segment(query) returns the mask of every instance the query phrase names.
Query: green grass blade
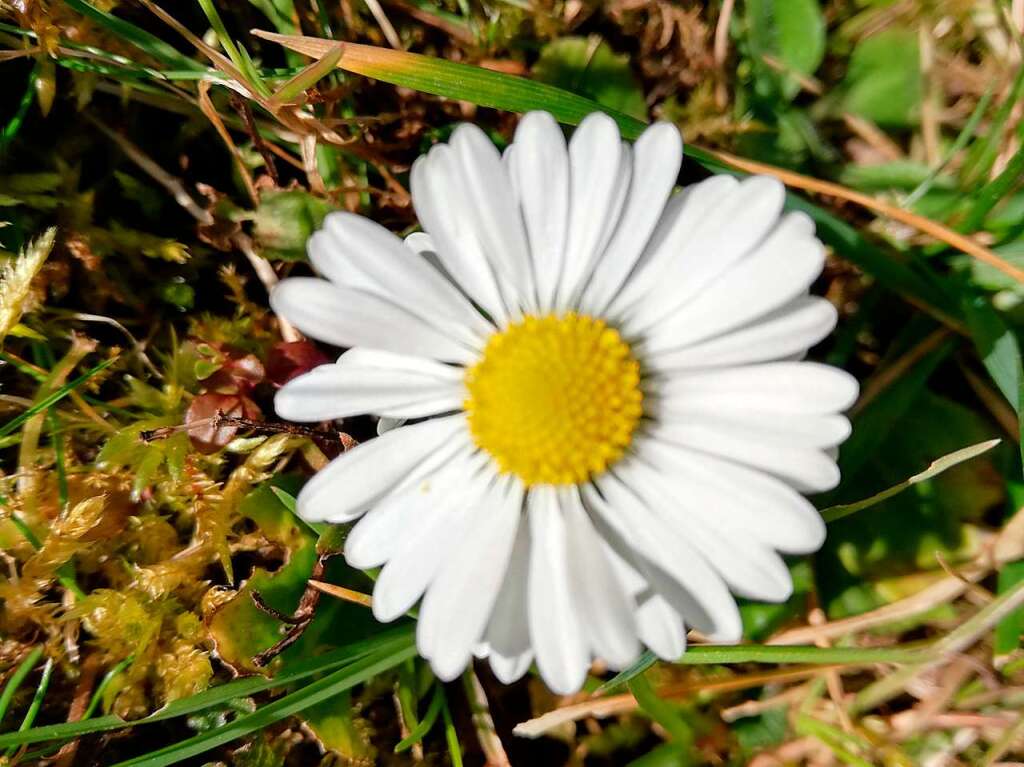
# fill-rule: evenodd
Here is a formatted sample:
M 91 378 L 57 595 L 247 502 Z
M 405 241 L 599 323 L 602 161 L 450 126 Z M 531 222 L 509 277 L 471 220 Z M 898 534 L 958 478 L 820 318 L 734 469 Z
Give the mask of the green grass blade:
M 998 438 L 960 449 L 935 460 L 923 471 L 900 483 L 858 502 L 832 506 L 820 511 L 827 524 L 876 505 L 895 496 L 914 485 L 930 479 L 959 464 L 972 459 L 990 450 L 1000 443 Z
M 23 732 L 31 727 L 41 707 L 49 686 L 53 668 L 53 658 L 48 658 L 43 668 L 40 680 L 32 699 L 21 724 L 19 728 L 19 732 Z M 15 746 L 10 746 L 5 754 L 8 758 L 13 754 L 16 748 Z
M 92 377 L 116 362 L 118 358 L 111 358 L 97 365 L 82 375 L 61 387 L 43 399 L 15 418 L 0 427 L 0 438 L 12 433 L 28 420 L 39 413 L 46 410 L 61 400 Z
M 683 764 L 692 764 L 692 760 L 688 759 L 692 750 L 694 741 L 694 734 L 690 725 L 685 721 L 676 708 L 659 697 L 650 683 L 643 675 L 638 675 L 629 681 L 629 688 L 643 712 L 660 725 L 671 735 L 674 744 L 681 747 L 680 756 Z
M 443 718 L 445 737 L 451 763 L 453 767 L 463 767 L 463 759 L 459 739 L 446 698 L 442 688 L 441 701 L 441 710 Z
M 14 695 L 24 680 L 32 670 L 43 653 L 43 648 L 37 645 L 24 659 L 10 678 L 0 694 L 0 724 L 9 707 Z
M 14 114 L 0 133 L 0 156 L 4 155 L 21 128 L 35 97 L 35 85 L 40 69 L 38 62 L 30 72 L 27 87 Z
M 253 695 L 270 689 L 287 687 L 317 674 L 331 671 L 364 657 L 379 648 L 390 648 L 403 646 L 409 642 L 412 635 L 412 626 L 405 626 L 398 629 L 347 645 L 325 654 L 296 664 L 287 672 L 271 678 L 261 677 L 242 678 L 209 689 L 201 693 L 172 702 L 152 715 L 139 720 L 127 721 L 111 714 L 90 720 L 41 726 L 24 732 L 0 735 L 0 747 L 57 740 L 64 740 L 89 734 L 149 724 L 190 714 L 224 704 L 233 699 Z
M 576 124 L 591 112 L 603 111 L 615 120 L 625 138 L 637 138 L 646 127 L 645 123 L 627 115 L 605 108 L 591 100 L 559 88 L 520 77 L 424 55 L 344 42 L 338 68 L 391 84 L 446 98 L 469 101 L 482 106 L 516 112 L 544 109 L 565 124 Z M 253 31 L 255 35 L 318 59 L 326 55 L 339 44 L 335 41 L 309 37 L 279 35 L 262 31 Z
M 908 663 L 919 662 L 927 657 L 927 648 L 857 648 L 772 645 L 755 645 L 721 646 L 698 645 L 689 647 L 680 659 L 674 662 L 681 665 L 711 665 L 745 663 L 780 664 L 846 664 L 855 665 L 879 663 Z
M 423 739 L 435 724 L 444 702 L 444 694 L 443 687 L 439 684 L 435 686 L 433 697 L 423 718 L 411 731 L 409 735 L 398 743 L 394 749 L 395 754 L 404 752 Z
M 67 5 L 77 12 L 86 17 L 124 41 L 138 48 L 154 59 L 175 69 L 194 70 L 206 70 L 204 66 L 186 56 L 156 36 L 120 18 L 99 9 L 84 0 L 63 0 Z
M 143 756 L 118 763 L 115 767 L 165 767 L 234 741 L 335 696 L 371 679 L 414 656 L 417 651 L 411 634 L 400 645 L 376 652 L 265 706 L 248 715 L 242 716 L 227 724 Z
M 999 175 L 980 189 L 975 202 L 959 229 L 964 232 L 974 232 L 981 228 L 989 212 L 1009 193 L 1019 184 L 1024 170 L 1024 146 L 1013 155 L 1013 156 Z

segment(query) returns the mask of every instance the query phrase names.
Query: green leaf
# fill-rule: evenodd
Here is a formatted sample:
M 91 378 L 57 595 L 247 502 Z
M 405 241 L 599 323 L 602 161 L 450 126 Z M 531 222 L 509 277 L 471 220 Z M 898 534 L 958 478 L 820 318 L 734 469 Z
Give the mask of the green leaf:
M 474 66 L 423 55 L 346 42 L 338 66 L 343 70 L 392 84 L 447 98 L 468 101 L 483 106 L 515 112 L 524 112 L 541 109 L 548 111 L 561 123 L 577 124 L 587 115 L 595 111 L 603 111 L 616 121 L 625 139 L 636 139 L 646 126 L 643 121 L 609 108 L 603 108 L 594 101 L 547 84 Z M 324 56 L 337 45 L 335 41 L 303 36 L 287 36 L 256 30 L 253 34 L 315 58 Z
M 537 80 L 589 98 L 601 105 L 642 120 L 646 119 L 647 106 L 642 89 L 633 74 L 628 55 L 616 54 L 607 43 L 597 38 L 567 37 L 549 43 L 542 48 L 539 59 L 533 67 L 532 74 Z
M 996 656 L 1006 656 L 1016 651 L 1021 645 L 1021 639 L 1024 634 L 1024 608 L 1018 608 L 997 624 L 994 641 L 994 652 Z M 998 574 L 997 593 L 1001 595 L 1006 593 L 1013 587 L 1024 580 L 1024 560 L 1004 565 Z
M 916 125 L 919 120 L 923 89 L 918 41 L 916 31 L 894 27 L 884 30 L 861 41 L 854 50 L 843 85 L 845 92 L 841 103 L 843 109 L 883 126 L 904 127 Z
M 1000 443 L 1000 439 L 994 439 L 957 450 L 931 462 L 927 468 L 904 481 L 863 500 L 854 503 L 832 506 L 822 510 L 821 513 L 826 522 L 832 522 L 873 506 L 895 496 L 914 485 L 930 479 L 959 464 L 972 459 L 990 450 Z
M 791 99 L 800 91 L 800 83 L 790 73 L 812 75 L 822 63 L 825 52 L 825 22 L 817 0 L 747 0 L 745 18 L 748 44 L 754 60 L 754 68 L 759 81 L 774 81 L 786 99 Z M 766 62 L 766 57 L 779 63 L 784 72 Z
M 63 0 L 67 5 L 123 41 L 138 48 L 154 59 L 177 69 L 197 71 L 206 70 L 204 66 L 182 54 L 171 46 L 154 35 L 126 21 L 99 9 L 84 0 Z
M 276 260 L 295 261 L 304 259 L 306 243 L 312 233 L 320 227 L 327 214 L 338 209 L 334 205 L 303 190 L 296 189 L 284 191 L 269 191 L 263 193 L 253 218 L 255 238 L 265 257 Z

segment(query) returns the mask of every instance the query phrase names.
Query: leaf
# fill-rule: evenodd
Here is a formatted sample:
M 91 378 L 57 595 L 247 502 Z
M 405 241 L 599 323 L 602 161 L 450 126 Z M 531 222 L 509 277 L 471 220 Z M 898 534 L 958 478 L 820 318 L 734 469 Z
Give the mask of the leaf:
M 591 99 L 601 105 L 642 120 L 646 119 L 647 106 L 643 91 L 632 72 L 629 57 L 624 54 L 616 54 L 608 44 L 598 38 L 566 37 L 549 43 L 541 49 L 540 57 L 533 67 L 532 74 L 538 80 Z
M 843 109 L 883 126 L 906 127 L 916 125 L 919 121 L 923 90 L 917 34 L 913 30 L 891 27 L 863 40 L 854 49 L 843 85 L 845 92 L 841 102 Z
M 927 468 L 904 481 L 863 500 L 849 504 L 832 506 L 822 510 L 821 513 L 827 523 L 835 521 L 867 508 L 874 506 L 902 492 L 912 486 L 930 479 L 959 464 L 972 459 L 990 450 L 1000 443 L 1001 439 L 993 439 L 960 449 L 933 461 Z
M 773 80 L 786 99 L 791 99 L 800 91 L 800 83 L 789 72 L 805 75 L 812 75 L 821 64 L 825 53 L 825 22 L 817 0 L 746 0 L 746 38 L 754 59 L 754 68 L 759 81 Z M 785 71 L 781 72 L 767 62 L 766 57 L 779 63 Z
M 566 124 L 576 124 L 593 111 L 604 111 L 617 122 L 625 139 L 637 138 L 646 126 L 643 121 L 609 108 L 603 108 L 594 101 L 547 84 L 474 66 L 423 55 L 352 43 L 344 43 L 338 67 L 343 70 L 392 84 L 447 98 L 469 101 L 482 106 L 516 112 L 524 112 L 540 109 L 547 110 L 559 121 Z M 304 36 L 292 36 L 254 30 L 254 35 L 315 58 L 320 58 L 336 47 L 336 41 Z
M 1017 650 L 1021 645 L 1021 639 L 1024 634 L 1024 608 L 1018 608 L 1000 622 L 996 628 L 994 642 L 994 653 L 997 657 L 1009 655 Z M 998 575 L 997 594 L 1003 595 L 1016 585 L 1024 580 L 1024 560 L 1004 565 Z
M 265 257 L 273 260 L 296 261 L 305 259 L 306 243 L 313 232 L 320 228 L 327 214 L 338 209 L 334 205 L 303 190 L 269 191 L 263 193 L 253 219 L 255 237 Z

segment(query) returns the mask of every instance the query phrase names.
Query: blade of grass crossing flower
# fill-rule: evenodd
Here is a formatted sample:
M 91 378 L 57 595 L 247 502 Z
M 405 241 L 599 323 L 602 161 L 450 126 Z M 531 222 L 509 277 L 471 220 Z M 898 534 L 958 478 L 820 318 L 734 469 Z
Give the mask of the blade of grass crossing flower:
M 242 716 L 226 724 L 183 741 L 139 757 L 118 763 L 115 767 L 166 767 L 241 738 L 361 684 L 411 658 L 417 653 L 413 639 L 409 635 L 401 645 L 373 653 L 261 708 L 250 714 Z
M 561 89 L 512 75 L 423 55 L 352 43 L 342 43 L 343 49 L 337 66 L 343 70 L 392 84 L 447 98 L 468 101 L 482 106 L 516 112 L 542 109 L 549 111 L 559 122 L 575 124 L 594 111 L 604 111 L 617 122 L 624 137 L 631 139 L 638 137 L 646 126 L 642 121 L 602 107 L 593 101 Z M 254 29 L 254 35 L 315 58 L 322 58 L 339 44 L 335 41 L 311 37 L 281 35 Z
M 94 22 L 122 40 L 138 48 L 151 57 L 173 68 L 187 70 L 205 70 L 204 66 L 181 53 L 167 43 L 148 32 L 120 18 L 99 9 L 84 0 L 62 0 L 72 9 Z
M 0 696 L 0 724 L 16 692 L 42 656 L 43 649 L 40 645 L 31 650 L 8 680 Z
M 1000 443 L 998 438 L 966 447 L 946 455 L 934 461 L 923 471 L 902 482 L 861 501 L 849 504 L 832 506 L 820 511 L 827 524 L 876 505 L 900 493 L 914 485 L 932 478 L 959 464 L 972 459 L 990 450 Z
M 100 363 L 79 377 L 69 382 L 52 393 L 15 418 L 0 427 L 0 438 L 13 432 L 25 422 L 37 414 L 46 410 L 61 400 L 91 378 L 117 361 L 117 358 L 111 358 Z
M 361 659 L 374 652 L 403 647 L 410 644 L 413 631 L 409 625 L 398 629 L 347 645 L 331 652 L 296 664 L 286 672 L 272 678 L 258 677 L 247 677 L 216 686 L 192 696 L 174 701 L 148 717 L 139 720 L 127 721 L 111 714 L 89 720 L 41 726 L 21 733 L 0 734 L 0 747 L 68 739 L 94 733 L 133 727 L 183 716 L 224 704 L 233 699 L 250 696 L 267 690 L 284 688 L 315 675 L 335 670 Z
M 594 691 L 595 696 L 602 695 L 623 684 L 627 683 L 635 677 L 641 674 L 651 667 L 657 662 L 657 657 L 649 650 L 643 653 L 637 660 L 625 669 L 617 674 L 611 679 L 605 682 Z

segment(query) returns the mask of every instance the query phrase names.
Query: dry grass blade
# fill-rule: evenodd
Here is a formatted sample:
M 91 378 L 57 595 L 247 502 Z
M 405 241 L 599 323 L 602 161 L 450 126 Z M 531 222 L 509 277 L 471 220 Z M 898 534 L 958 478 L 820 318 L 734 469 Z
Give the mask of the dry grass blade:
M 939 223 L 896 206 L 836 183 L 813 178 L 767 164 L 743 158 L 724 152 L 708 149 L 704 149 L 713 157 L 731 167 L 748 172 L 774 176 L 788 186 L 817 194 L 823 194 L 854 203 L 881 215 L 914 228 L 998 270 L 1020 283 L 1024 284 L 1024 270 L 1010 263 L 974 240 Z

